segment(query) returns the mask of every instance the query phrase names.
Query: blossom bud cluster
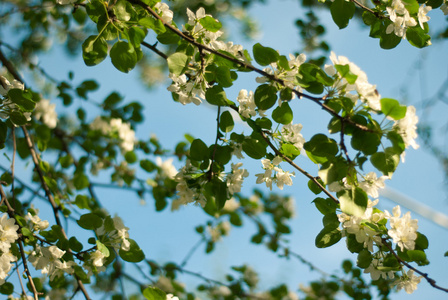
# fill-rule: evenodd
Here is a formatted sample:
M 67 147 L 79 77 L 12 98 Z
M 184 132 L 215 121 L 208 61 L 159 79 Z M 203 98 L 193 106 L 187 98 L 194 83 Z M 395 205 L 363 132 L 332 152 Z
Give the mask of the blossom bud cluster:
M 417 20 L 412 16 L 406 8 L 404 2 L 400 0 L 392 0 L 391 4 L 392 5 L 386 8 L 390 19 L 393 23 L 389 25 L 386 29 L 386 34 L 391 34 L 392 32 L 396 35 L 404 39 L 406 36 L 406 32 L 407 28 L 417 26 L 417 23 L 424 30 L 424 23 L 428 22 L 430 18 L 426 14 L 433 8 L 430 6 L 426 6 L 426 4 L 422 4 L 419 8 L 417 16 Z
M 296 90 L 301 91 L 296 78 L 299 73 L 299 69 L 302 64 L 306 61 L 306 54 L 299 54 L 297 57 L 292 54 L 289 54 L 289 58 L 288 65 L 289 69 L 285 69 L 276 63 L 271 63 L 269 67 L 263 69 L 263 71 L 279 79 L 283 80 L 285 86 Z M 265 76 L 255 78 L 257 83 L 263 83 L 270 82 L 271 86 L 277 84 L 269 78 Z M 281 99 L 279 104 L 281 107 Z
M 223 221 L 225 222 L 221 222 L 215 226 L 208 225 L 207 227 L 207 231 L 210 236 L 210 238 L 213 242 L 217 242 L 221 240 L 222 236 L 227 236 L 229 233 L 231 229 L 231 224 L 227 221 Z
M 29 257 L 29 260 L 36 270 L 41 270 L 41 274 L 47 274 L 50 278 L 52 280 L 57 277 L 62 276 L 65 274 L 74 274 L 74 267 L 77 264 L 73 261 L 65 261 L 62 257 L 66 252 L 53 245 L 54 246 L 43 247 L 36 245 L 33 251 Z
M 0 218 L 0 285 L 4 283 L 9 271 L 11 270 L 13 262 L 17 261 L 17 257 L 12 254 L 11 249 L 11 244 L 15 243 L 19 237 L 17 232 L 19 228 L 19 226 L 15 224 L 15 220 L 13 218 L 9 218 L 5 212 Z
M 90 124 L 90 129 L 93 130 L 100 131 L 104 135 L 111 138 L 117 138 L 120 142 L 120 147 L 123 152 L 133 151 L 135 143 L 135 132 L 131 128 L 130 124 L 124 122 L 119 118 L 113 118 L 107 121 L 99 116 Z
M 278 166 L 283 160 L 280 156 L 276 156 L 272 161 L 268 159 L 264 159 L 261 161 L 265 172 L 263 173 L 256 174 L 257 179 L 255 183 L 259 184 L 264 182 L 269 189 L 272 190 L 272 184 L 275 183 L 279 189 L 283 189 L 284 185 L 292 186 L 292 181 L 291 177 L 295 176 L 294 172 L 285 171 Z M 272 174 L 274 171 L 274 175 Z

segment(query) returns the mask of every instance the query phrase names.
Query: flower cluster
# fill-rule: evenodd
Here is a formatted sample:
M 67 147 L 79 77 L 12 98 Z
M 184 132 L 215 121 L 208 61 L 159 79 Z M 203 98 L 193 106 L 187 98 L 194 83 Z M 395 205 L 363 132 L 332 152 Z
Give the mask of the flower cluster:
M 240 115 L 246 118 L 250 118 L 256 115 L 256 109 L 257 107 L 254 100 L 254 95 L 252 91 L 248 92 L 247 90 L 243 89 L 239 92 L 237 99 L 239 103 L 238 111 Z
M 4 283 L 7 276 L 12 267 L 12 262 L 17 261 L 17 257 L 13 255 L 10 249 L 12 244 L 16 242 L 19 237 L 17 231 L 19 228 L 19 226 L 15 224 L 15 220 L 13 218 L 9 218 L 5 212 L 0 218 L 0 285 Z
M 232 194 L 237 193 L 241 191 L 241 187 L 245 177 L 248 177 L 249 175 L 248 171 L 245 169 L 238 169 L 244 164 L 240 162 L 240 163 L 235 164 L 231 163 L 232 172 L 228 174 L 227 179 L 227 187 L 230 194 Z
M 192 165 L 188 159 L 185 166 L 178 172 L 174 178 L 177 183 L 176 189 L 178 198 L 172 202 L 172 210 L 177 210 L 181 205 L 185 205 L 189 203 L 195 202 L 203 207 L 206 203 L 206 199 L 204 195 L 201 191 L 202 186 L 206 183 L 205 179 L 201 177 L 194 180 L 194 184 L 187 183 L 193 179 L 193 175 L 198 173 L 198 169 Z
M 58 119 L 57 114 L 55 110 L 56 105 L 55 104 L 51 104 L 49 100 L 45 99 L 41 99 L 37 104 L 34 113 L 35 119 L 39 120 L 48 127 L 52 129 L 56 127 Z
M 131 128 L 130 123 L 124 123 L 122 119 L 118 118 L 113 118 L 107 121 L 99 116 L 90 124 L 90 129 L 93 130 L 100 131 L 104 135 L 111 138 L 117 138 L 120 142 L 120 147 L 124 153 L 125 152 L 131 151 L 134 149 L 135 141 L 135 132 Z
M 385 187 L 384 181 L 390 177 L 386 176 L 381 176 L 378 178 L 376 172 L 370 172 L 358 179 L 357 187 L 358 186 L 367 193 L 367 195 L 373 198 L 377 198 L 379 195 L 378 190 Z M 352 188 L 352 185 L 347 182 L 347 178 L 345 177 L 340 181 L 336 181 L 328 184 L 328 189 L 333 192 L 338 192 L 342 190 L 347 190 Z
M 77 264 L 73 261 L 65 261 L 62 257 L 67 252 L 62 250 L 55 246 L 43 247 L 36 245 L 33 251 L 29 257 L 29 260 L 36 269 L 37 270 L 41 270 L 41 274 L 47 274 L 52 281 L 56 277 L 63 276 L 65 273 L 70 274 L 74 274 L 74 267 Z
M 355 105 L 358 99 L 361 99 L 367 106 L 376 111 L 381 111 L 380 99 L 381 99 L 380 95 L 376 89 L 376 85 L 372 85 L 368 81 L 367 75 L 356 65 L 343 56 L 338 56 L 333 52 L 331 52 L 330 59 L 334 65 L 325 65 L 325 70 L 328 75 L 333 76 L 336 80 L 333 88 L 337 91 L 340 96 L 346 97 L 352 100 Z M 344 69 L 341 69 L 340 66 L 348 66 L 353 76 L 347 79 L 347 74 Z M 354 94 L 350 92 L 356 92 Z
M 154 8 L 156 12 L 160 15 L 164 23 L 171 23 L 173 19 L 174 14 L 173 13 L 169 8 L 169 6 L 165 3 L 159 2 L 155 4 Z
M 295 90 L 301 91 L 297 81 L 297 76 L 299 72 L 299 68 L 306 60 L 306 54 L 301 54 L 297 56 L 297 57 L 289 53 L 288 70 L 280 66 L 276 63 L 271 63 L 269 67 L 263 69 L 263 71 L 282 80 L 283 80 L 285 86 Z M 270 78 L 264 76 L 255 78 L 257 83 L 263 83 L 270 82 Z M 269 84 L 275 84 L 273 81 Z M 281 99 L 280 101 L 279 105 L 281 105 Z
M 215 226 L 211 227 L 213 226 L 208 225 L 207 227 L 207 231 L 210 236 L 210 239 L 214 242 L 220 241 L 222 237 L 222 236 L 226 236 L 229 234 L 231 227 L 230 223 L 226 221 L 222 222 L 221 222 Z
M 300 151 L 301 151 L 305 142 L 305 140 L 303 136 L 300 132 L 303 128 L 302 124 L 297 124 L 289 123 L 291 124 L 283 125 L 283 126 L 281 130 L 281 136 L 283 141 L 287 143 L 289 143 L 293 145 Z
M 256 174 L 257 178 L 256 183 L 259 184 L 264 182 L 269 189 L 272 190 L 272 183 L 277 184 L 277 187 L 282 190 L 285 185 L 292 186 L 292 181 L 291 177 L 295 176 L 294 172 L 285 171 L 281 169 L 278 165 L 282 162 L 282 158 L 280 156 L 276 156 L 272 161 L 268 159 L 263 159 L 262 162 L 263 168 L 265 171 L 264 173 Z M 274 170 L 274 176 L 272 174 Z
M 417 16 L 417 20 L 411 16 L 409 12 L 406 8 L 404 2 L 400 0 L 393 0 L 390 7 L 387 7 L 386 9 L 392 22 L 386 29 L 386 34 L 391 34 L 392 32 L 396 35 L 404 39 L 406 36 L 406 32 L 407 28 L 417 26 L 418 23 L 423 30 L 424 28 L 424 23 L 428 22 L 430 18 L 426 15 L 432 8 L 424 4 L 420 6 L 418 12 Z
M 95 230 L 97 236 L 99 241 L 106 246 L 111 247 L 117 250 L 129 251 L 130 249 L 129 233 L 128 232 L 129 228 L 125 227 L 121 218 L 117 216 L 115 216 L 112 218 L 109 215 L 105 220 L 103 225 Z M 106 228 L 106 223 L 110 223 L 108 219 L 112 220 L 112 228 Z
M 414 219 L 411 219 L 410 212 L 408 212 L 401 217 L 400 218 L 401 212 L 400 208 L 401 207 L 397 206 L 393 208 L 392 214 L 385 210 L 385 216 L 390 222 L 390 226 L 392 228 L 388 230 L 388 235 L 392 238 L 394 243 L 396 243 L 400 248 L 402 252 L 405 248 L 409 250 L 414 250 L 415 246 L 415 241 L 417 237 L 418 221 Z

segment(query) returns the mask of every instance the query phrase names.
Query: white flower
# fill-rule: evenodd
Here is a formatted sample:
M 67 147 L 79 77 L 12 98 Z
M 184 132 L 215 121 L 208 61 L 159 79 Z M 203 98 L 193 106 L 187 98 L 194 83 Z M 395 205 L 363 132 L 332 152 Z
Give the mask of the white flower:
M 301 124 L 297 124 L 289 123 L 291 124 L 283 125 L 281 132 L 284 141 L 292 144 L 300 151 L 301 151 L 305 142 L 304 138 L 300 132 L 303 126 Z
M 5 253 L 9 251 L 11 244 L 15 242 L 18 238 L 18 235 L 17 231 L 19 228 L 19 226 L 15 224 L 15 220 L 13 218 L 9 218 L 7 214 L 5 212 L 0 218 L 0 250 L 4 252 Z
M 415 140 L 417 137 L 417 128 L 418 118 L 416 115 L 416 110 L 414 106 L 408 106 L 405 117 L 397 122 L 394 127 L 397 131 L 402 137 L 406 148 L 410 146 L 417 150 L 419 147 Z
M 386 176 L 382 176 L 378 179 L 375 172 L 370 172 L 364 176 L 364 181 L 360 182 L 359 183 L 359 187 L 365 191 L 368 195 L 374 198 L 376 198 L 379 196 L 378 191 L 378 189 L 381 189 L 385 187 L 384 180 L 388 179 L 390 177 Z
M 385 272 L 380 270 L 383 266 L 383 260 L 379 258 L 382 258 L 381 253 L 382 252 L 378 252 L 374 257 L 378 258 L 374 258 L 369 266 L 369 267 L 364 270 L 364 273 L 370 273 L 371 279 L 373 280 L 377 280 L 381 277 L 384 279 L 393 279 L 394 277 L 394 271 L 389 271 Z
M 398 279 L 393 283 L 396 287 L 398 291 L 404 288 L 406 292 L 406 293 L 410 294 L 414 292 L 417 288 L 417 285 L 420 283 L 422 276 L 418 276 L 418 277 L 414 275 L 414 271 L 410 269 L 408 272 L 403 274 L 403 276 Z
M 12 266 L 12 262 L 13 262 L 17 261 L 17 257 L 14 256 L 11 252 L 7 251 L 8 252 L 3 252 L 0 256 L 0 285 L 4 283 L 9 271 L 11 270 Z
M 239 103 L 239 114 L 246 118 L 251 118 L 251 117 L 256 115 L 256 111 L 255 110 L 257 107 L 254 101 L 254 95 L 252 91 L 251 90 L 248 94 L 247 90 L 244 89 L 239 92 L 237 99 Z
M 47 274 L 50 276 L 50 280 L 52 280 L 56 277 L 63 276 L 64 273 L 73 274 L 74 270 L 73 267 L 77 264 L 72 261 L 62 261 L 61 259 L 65 252 L 57 247 L 58 246 L 41 247 L 37 245 L 35 249 L 29 257 L 29 260 L 36 269 L 41 271 L 42 274 Z
M 90 259 L 92 260 L 92 264 L 96 267 L 102 267 L 104 264 L 106 258 L 103 253 L 99 250 L 95 250 L 97 251 L 90 253 Z
M 433 8 L 430 6 L 426 6 L 426 4 L 424 4 L 420 6 L 418 12 L 418 21 L 420 25 L 421 28 L 424 29 L 424 27 L 423 23 L 428 22 L 430 19 L 431 18 L 427 16 L 427 13 Z
M 166 296 L 166 300 L 178 300 L 180 299 L 172 294 L 167 294 Z
M 123 120 L 119 118 L 113 118 L 108 121 L 105 120 L 99 116 L 94 119 L 94 120 L 89 126 L 91 130 L 99 131 L 104 135 L 111 138 L 117 138 L 121 142 L 120 145 L 121 150 L 124 152 L 132 151 L 134 149 L 135 141 L 135 132 L 131 128 L 130 124 L 123 122 Z
M 34 113 L 35 117 L 37 120 L 41 120 L 43 124 L 52 129 L 55 128 L 58 120 L 57 114 L 55 110 L 56 105 L 54 104 L 50 104 L 50 101 L 46 99 L 41 99 L 37 104 Z
M 292 186 L 293 183 L 291 177 L 292 177 L 296 176 L 294 172 L 290 173 L 291 172 L 287 171 L 286 172 L 281 169 L 277 167 L 273 168 L 276 172 L 275 179 L 276 179 L 277 187 L 281 190 L 283 190 L 283 186 L 285 185 Z
M 159 14 L 161 14 L 161 16 L 162 20 L 166 23 L 171 23 L 173 18 L 173 13 L 169 8 L 169 7 L 166 3 L 158 2 L 154 7 Z
M 32 225 L 32 230 L 37 231 L 41 230 L 45 230 L 49 226 L 49 222 L 46 220 L 42 221 L 39 217 L 38 215 L 30 215 L 32 214 L 28 212 L 26 219 L 28 219 L 31 221 Z
M 175 93 L 179 96 L 178 101 L 184 105 L 188 104 L 192 102 L 197 105 L 201 104 L 202 102 L 201 98 L 205 100 L 205 93 L 201 86 L 200 82 L 197 83 L 192 81 L 187 81 L 187 78 L 185 74 L 180 75 L 180 76 L 170 73 L 169 77 L 174 82 L 166 89 L 169 91 Z
M 227 186 L 230 194 L 232 194 L 237 193 L 241 191 L 241 187 L 245 177 L 248 177 L 249 175 L 248 171 L 245 169 L 238 169 L 244 164 L 240 162 L 240 163 L 235 164 L 231 163 L 232 172 L 227 177 Z
M 388 235 L 392 238 L 394 243 L 396 243 L 400 248 L 402 252 L 405 248 L 409 250 L 414 250 L 415 246 L 415 241 L 417 237 L 418 220 L 412 220 L 411 217 L 410 212 L 408 212 L 401 217 L 400 218 L 401 212 L 400 206 L 393 207 L 393 214 L 390 214 L 386 209 L 385 213 L 385 217 L 390 220 L 390 225 L 391 229 L 388 230 Z
M 226 202 L 223 208 L 224 211 L 229 212 L 233 212 L 237 210 L 240 206 L 240 203 L 236 201 L 234 197 L 233 197 L 226 201 Z
M 172 163 L 173 161 L 173 159 L 169 159 L 165 161 L 161 161 L 163 160 L 159 157 L 156 158 L 156 163 L 159 168 L 160 166 L 162 176 L 172 179 L 175 177 L 178 172 L 177 170 Z
M 11 84 L 5 77 L 1 76 L 0 77 L 0 96 L 1 94 L 4 98 L 5 97 L 10 89 L 19 89 L 24 90 L 24 85 L 20 82 L 14 79 Z
M 242 145 L 241 143 L 231 142 L 232 152 L 231 154 L 234 156 L 235 156 L 240 159 L 244 159 L 244 157 L 242 153 Z

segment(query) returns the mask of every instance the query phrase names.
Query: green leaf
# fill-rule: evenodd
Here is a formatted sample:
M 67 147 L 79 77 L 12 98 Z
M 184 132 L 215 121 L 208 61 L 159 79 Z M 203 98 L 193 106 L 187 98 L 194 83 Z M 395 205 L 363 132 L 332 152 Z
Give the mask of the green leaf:
M 323 134 L 315 134 L 309 141 L 304 144 L 304 149 L 308 152 L 310 152 L 313 156 L 324 157 L 328 160 L 332 160 L 336 156 L 339 151 L 339 148 L 337 142 Z
M 387 116 L 389 116 L 395 120 L 399 120 L 405 117 L 407 109 L 407 107 L 405 106 L 400 105 L 400 104 L 397 100 L 388 98 L 382 98 L 381 101 L 381 111 Z
M 396 47 L 401 41 L 402 37 L 397 36 L 393 31 L 389 34 L 386 33 L 386 29 L 388 24 L 392 24 L 391 20 L 387 22 L 383 28 L 382 26 L 382 30 L 380 34 L 380 47 L 384 49 L 392 49 Z
M 402 2 L 407 10 L 408 10 L 411 15 L 416 14 L 418 13 L 419 7 L 419 2 L 418 4 L 417 0 L 402 0 Z
M 277 99 L 277 90 L 276 88 L 272 86 L 267 84 L 263 84 L 263 85 L 258 86 L 254 94 L 254 99 L 255 103 L 259 109 L 264 110 L 266 110 L 270 108 L 276 103 Z
M 354 149 L 362 151 L 365 155 L 371 155 L 377 152 L 379 146 L 381 142 L 381 137 L 378 133 L 369 132 L 356 128 L 353 132 L 351 142 L 351 144 Z
M 208 160 L 209 156 L 209 151 L 207 145 L 200 139 L 195 139 L 192 143 L 190 149 L 190 155 L 191 159 L 198 161 Z
M 138 56 L 135 48 L 130 44 L 124 41 L 117 41 L 112 47 L 110 51 L 110 55 L 112 63 L 115 67 L 117 69 L 122 72 L 127 73 L 132 70 L 135 66 L 138 60 Z
M 220 211 L 224 206 L 227 199 L 227 184 L 216 177 L 214 177 L 211 183 L 212 183 L 212 190 L 214 194 L 216 207 Z
M 428 248 L 429 244 L 427 237 L 423 234 L 419 232 L 417 232 L 417 237 L 415 241 L 416 249 L 418 249 L 423 250 Z
M 92 35 L 86 39 L 82 45 L 83 55 L 83 60 L 87 66 L 94 66 L 98 64 L 104 60 L 107 56 L 108 47 L 106 42 L 104 38 L 100 37 L 97 35 Z
M 421 250 L 408 250 L 407 253 L 408 256 L 411 261 L 417 262 L 418 265 L 426 265 L 427 263 L 427 258 L 425 252 Z
M 422 48 L 428 46 L 431 38 L 420 26 L 416 26 L 414 27 L 408 27 L 406 31 L 406 39 L 408 40 L 410 44 L 418 48 Z
M 233 118 L 230 112 L 229 111 L 225 111 L 221 114 L 220 119 L 220 121 L 219 126 L 220 130 L 226 133 L 232 131 L 234 124 Z
M 324 215 L 331 214 L 335 213 L 338 206 L 332 199 L 328 198 L 324 199 L 324 198 L 317 197 L 319 198 L 314 199 L 313 202 L 320 213 L 321 213 Z
M 9 116 L 9 120 L 10 118 L 11 122 L 18 126 L 20 126 L 24 125 L 28 122 L 26 118 L 23 114 L 22 112 L 15 110 Z
M 109 257 L 110 256 L 110 252 L 108 248 L 102 243 L 98 240 L 96 240 L 96 244 L 97 248 L 105 257 Z
M 157 168 L 155 164 L 152 161 L 145 159 L 140 161 L 140 167 L 144 170 L 149 173 L 153 171 Z
M 282 143 L 281 146 L 280 151 L 281 153 L 289 158 L 294 159 L 298 156 L 300 155 L 300 150 L 292 144 Z
M 337 243 L 342 237 L 341 231 L 337 228 L 333 228 L 329 227 L 330 228 L 324 227 L 316 237 L 315 242 L 316 247 L 321 248 L 326 248 L 331 246 Z
M 245 139 L 242 144 L 242 148 L 245 153 L 250 157 L 254 159 L 260 159 L 266 155 L 266 149 L 267 145 L 265 141 L 260 139 L 252 138 L 248 139 Z
M 138 27 L 134 26 L 130 28 L 129 27 L 128 34 L 130 43 L 135 47 L 133 48 L 139 48 L 141 43 L 142 43 L 146 35 L 146 32 L 142 29 Z
M 213 17 L 209 16 L 205 16 L 204 18 L 199 19 L 199 23 L 207 30 L 212 32 L 216 32 L 221 29 L 222 25 L 219 21 L 215 20 Z
M 367 195 L 361 188 L 357 187 L 353 187 L 352 189 L 348 190 L 344 190 L 337 193 L 338 198 L 340 202 L 341 211 L 347 214 L 356 216 L 361 217 L 364 213 L 367 207 L 368 199 Z
M 77 190 L 81 190 L 86 188 L 89 187 L 89 180 L 87 176 L 85 174 L 81 173 L 77 173 L 74 175 L 73 182 L 73 183 L 75 187 Z
M 81 216 L 79 220 L 77 220 L 77 224 L 81 227 L 88 230 L 93 230 L 102 226 L 103 222 L 102 218 L 95 214 L 91 213 L 88 213 Z
M 36 104 L 33 99 L 33 96 L 31 92 L 27 90 L 17 89 L 18 88 L 14 88 L 9 90 L 7 94 L 10 100 L 18 106 L 22 112 L 31 112 L 35 109 Z
M 138 245 L 134 240 L 128 238 L 127 240 L 130 242 L 130 249 L 129 251 L 125 251 L 121 249 L 119 251 L 119 256 L 124 260 L 128 262 L 136 263 L 142 261 L 145 257 L 144 253 L 143 252 Z
M 349 84 L 354 84 L 356 81 L 358 76 L 351 71 L 349 65 L 339 65 L 337 64 L 336 63 L 335 68 L 342 77 L 346 79 Z M 341 0 L 344 1 L 346 0 Z
M 168 57 L 167 59 L 168 67 L 170 72 L 176 75 L 181 75 L 186 69 L 191 58 L 184 53 L 180 52 L 176 52 Z
M 255 61 L 262 66 L 265 66 L 275 62 L 279 59 L 279 55 L 277 51 L 269 47 L 265 47 L 258 43 L 253 46 L 253 53 Z
M 353 16 L 355 12 L 355 5 L 353 2 L 349 2 L 344 0 L 334 0 L 330 7 L 330 10 L 333 20 L 339 28 L 339 29 L 343 29 L 344 28 L 348 25 L 349 21 Z
M 225 66 L 221 66 L 217 68 L 216 67 L 214 75 L 216 76 L 216 81 L 223 87 L 231 87 L 233 83 L 232 84 L 233 81 L 231 76 L 231 72 L 229 67 Z
M 327 162 L 323 164 L 321 168 L 318 172 L 318 176 L 322 179 L 325 184 L 329 184 L 333 182 L 338 181 L 342 179 L 347 176 L 347 164 L 344 160 L 340 159 L 338 159 L 331 162 Z
M 205 92 L 206 101 L 211 104 L 213 105 L 222 106 L 227 106 L 231 104 L 231 103 L 226 96 L 226 94 L 222 86 L 218 85 L 216 85 L 211 88 L 207 89 L 206 94 Z
M 76 238 L 77 237 L 70 237 L 69 241 L 69 246 L 73 251 L 78 252 L 82 251 L 83 247 L 82 243 L 79 242 Z
M 373 259 L 372 254 L 366 249 L 364 249 L 360 251 L 357 258 L 357 266 L 360 268 L 365 269 L 369 267 Z
M 395 170 L 399 163 L 400 158 L 398 154 L 391 148 L 386 148 L 386 152 L 379 152 L 375 153 L 371 156 L 370 160 L 373 166 L 383 173 L 383 174 L 387 176 L 391 176 Z
M 120 1 L 116 2 L 112 9 L 116 18 L 121 21 L 125 21 L 126 22 L 130 20 L 131 16 L 132 15 L 128 12 L 128 8 L 127 5 L 129 2 L 122 0 L 118 0 Z
M 293 118 L 293 114 L 292 110 L 287 102 L 283 102 L 282 105 L 275 108 L 273 112 L 272 113 L 272 118 L 273 118 L 275 122 L 282 124 L 289 124 L 292 122 Z
M 143 290 L 143 296 L 148 300 L 166 300 L 167 297 L 165 292 L 156 287 L 154 287 L 150 286 Z
M 14 285 L 12 283 L 8 282 L 4 282 L 1 286 L 0 284 L 0 293 L 4 295 L 12 295 L 14 291 Z

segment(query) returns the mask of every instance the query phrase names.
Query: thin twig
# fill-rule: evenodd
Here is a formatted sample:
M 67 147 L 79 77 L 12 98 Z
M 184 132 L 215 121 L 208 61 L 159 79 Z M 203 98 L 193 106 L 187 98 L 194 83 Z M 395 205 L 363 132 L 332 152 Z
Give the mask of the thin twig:
M 400 258 L 398 255 L 386 239 L 382 238 L 382 240 L 383 244 L 387 247 L 398 261 L 407 267 L 420 275 L 433 287 L 440 290 L 448 293 L 448 289 L 437 285 L 435 280 L 429 277 L 427 273 L 424 273 L 420 271 L 416 268 L 411 265 L 407 262 Z

